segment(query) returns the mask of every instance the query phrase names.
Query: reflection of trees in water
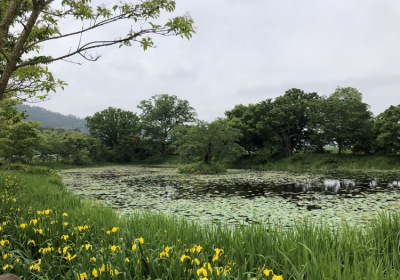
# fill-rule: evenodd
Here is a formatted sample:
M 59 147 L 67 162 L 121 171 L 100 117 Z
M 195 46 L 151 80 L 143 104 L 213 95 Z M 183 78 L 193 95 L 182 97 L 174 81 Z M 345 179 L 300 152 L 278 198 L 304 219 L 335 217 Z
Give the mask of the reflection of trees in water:
M 395 188 L 400 188 L 400 181 L 393 181 L 388 183 L 388 187 Z
M 313 180 L 309 180 L 305 182 L 297 182 L 294 184 L 295 190 L 299 192 L 318 191 L 322 191 L 329 192 L 338 193 L 341 188 L 343 189 L 350 190 L 355 189 L 357 185 L 356 184 L 356 180 L 351 180 L 347 179 L 343 180 L 331 179 L 319 180 L 315 179 Z

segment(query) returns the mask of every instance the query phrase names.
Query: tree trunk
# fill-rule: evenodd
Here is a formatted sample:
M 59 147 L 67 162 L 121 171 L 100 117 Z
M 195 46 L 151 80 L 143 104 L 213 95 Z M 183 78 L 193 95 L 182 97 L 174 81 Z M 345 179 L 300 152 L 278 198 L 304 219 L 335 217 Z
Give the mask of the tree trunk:
M 167 155 L 165 142 L 162 141 L 160 142 L 161 146 L 161 150 L 162 156 L 166 156 Z
M 10 155 L 8 161 L 8 171 L 10 171 L 10 167 L 12 158 L 12 155 Z
M 9 80 L 16 69 L 17 64 L 20 59 L 24 49 L 24 46 L 42 10 L 45 5 L 44 1 L 33 1 L 33 9 L 22 32 L 18 39 L 9 56 L 3 72 L 0 78 L 0 100 L 3 100 L 5 96 L 4 96 Z M 8 29 L 6 26 L 1 26 L 2 30 L 1 31 Z M 7 10 L 8 15 L 8 10 L 17 5 L 19 1 L 15 1 L 18 2 Z M 3 20 L 1 24 L 5 24 Z M 15 14 L 11 16 L 15 17 Z M 4 35 L 0 34 L 2 36 Z
M 292 156 L 292 146 L 290 138 L 286 131 L 283 131 L 282 134 L 283 139 L 285 144 L 284 153 L 285 157 L 287 158 Z

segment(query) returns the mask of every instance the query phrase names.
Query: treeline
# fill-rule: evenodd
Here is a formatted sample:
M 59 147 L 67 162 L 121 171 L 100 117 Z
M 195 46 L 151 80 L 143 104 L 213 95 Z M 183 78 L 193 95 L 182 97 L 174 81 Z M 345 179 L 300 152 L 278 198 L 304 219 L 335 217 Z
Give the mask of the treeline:
M 179 154 L 184 162 L 202 162 L 207 164 L 220 161 L 232 161 L 243 156 L 251 157 L 258 163 L 267 162 L 270 157 L 279 155 L 290 157 L 295 153 L 323 153 L 326 146 L 337 146 L 340 154 L 344 149 L 363 154 L 395 154 L 399 152 L 400 144 L 400 106 L 391 106 L 379 116 L 374 117 L 367 104 L 362 101 L 362 94 L 354 88 L 338 88 L 330 96 L 320 96 L 316 93 L 306 93 L 299 89 L 291 89 L 275 99 L 268 99 L 255 104 L 237 105 L 231 110 L 225 112 L 225 118 L 219 118 L 209 123 L 196 119 L 197 115 L 194 108 L 186 101 L 170 95 L 157 95 L 148 100 L 142 100 L 137 107 L 143 111 L 139 114 L 111 107 L 86 118 L 88 134 L 77 131 L 67 131 L 44 129 L 36 130 L 34 122 L 25 122 L 32 127 L 26 130 L 25 134 L 16 130 L 14 134 L 1 132 L 0 139 L 0 149 L 4 157 L 11 161 L 22 157 L 29 161 L 36 160 L 61 160 L 67 163 L 83 164 L 95 161 L 128 162 L 154 157 Z M 15 118 L 15 124 L 24 117 L 15 112 L 2 117 L 3 121 Z
M 53 112 L 49 110 L 39 107 L 35 106 L 31 106 L 24 104 L 20 104 L 15 106 L 18 110 L 20 112 L 27 110 L 27 116 L 26 121 L 36 121 L 41 122 L 38 127 L 46 127 L 61 128 L 66 130 L 77 129 L 83 132 L 88 133 L 88 129 L 87 129 L 85 120 L 72 115 L 65 115 L 57 112 Z

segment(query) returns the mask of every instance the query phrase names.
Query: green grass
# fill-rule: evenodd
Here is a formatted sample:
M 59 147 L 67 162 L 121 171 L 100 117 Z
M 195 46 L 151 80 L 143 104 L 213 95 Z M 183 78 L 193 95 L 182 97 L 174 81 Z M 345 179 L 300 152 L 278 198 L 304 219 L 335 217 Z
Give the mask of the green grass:
M 181 173 L 185 174 L 189 173 L 206 174 L 210 174 L 223 173 L 227 171 L 222 165 L 217 163 L 213 163 L 207 164 L 203 162 L 197 162 L 193 163 L 187 164 L 178 168 L 178 173 Z
M 1 211 L 0 218 L 1 232 L 0 249 L 2 256 L 0 260 L 0 273 L 14 273 L 26 279 L 78 279 L 86 273 L 89 279 L 94 279 L 92 272 L 96 270 L 99 279 L 204 279 L 199 269 L 206 265 L 208 279 L 224 279 L 272 279 L 271 273 L 268 277 L 262 271 L 271 268 L 276 275 L 282 275 L 283 279 L 400 279 L 400 214 L 382 214 L 364 230 L 348 227 L 335 232 L 322 225 L 317 226 L 307 221 L 300 222 L 293 228 L 285 230 L 279 227 L 256 225 L 236 228 L 190 223 L 183 219 L 158 215 L 135 215 L 127 219 L 119 217 L 117 212 L 90 201 L 82 201 L 67 191 L 60 178 L 52 173 L 30 174 L 13 172 L 0 172 Z M 160 253 L 165 252 L 167 246 L 173 248 L 160 258 Z M 222 249 L 218 257 L 216 249 Z M 100 274 L 103 264 L 105 271 Z
M 400 170 L 400 155 L 388 155 L 384 156 L 378 155 L 348 154 L 295 154 L 292 158 L 274 157 L 265 163 L 257 163 L 251 156 L 226 165 L 227 168 L 249 168 L 263 170 L 295 170 L 302 169 L 306 170 L 325 169 L 335 169 L 344 170 L 365 169 L 388 170 Z

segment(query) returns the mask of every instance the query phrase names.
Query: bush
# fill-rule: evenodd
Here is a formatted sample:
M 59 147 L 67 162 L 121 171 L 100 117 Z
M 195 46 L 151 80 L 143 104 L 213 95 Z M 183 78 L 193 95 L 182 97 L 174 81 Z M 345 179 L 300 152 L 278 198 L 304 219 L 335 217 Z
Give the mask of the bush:
M 334 158 L 325 158 L 320 161 L 324 164 L 336 164 L 339 162 Z
M 227 172 L 225 168 L 219 164 L 215 163 L 207 164 L 203 162 L 198 162 L 194 163 L 188 164 L 178 168 L 178 172 L 181 173 L 188 173 L 207 174 L 211 174 Z
M 17 161 L 10 164 L 10 170 L 22 170 L 20 169 L 25 168 L 28 167 L 29 169 L 29 166 L 20 162 L 21 161 Z
M 299 162 L 303 162 L 303 158 L 300 154 L 296 154 L 294 155 L 289 159 L 294 163 Z

